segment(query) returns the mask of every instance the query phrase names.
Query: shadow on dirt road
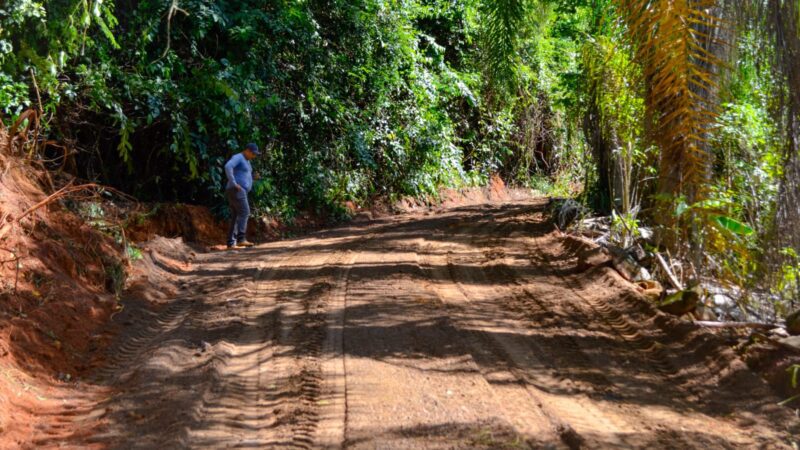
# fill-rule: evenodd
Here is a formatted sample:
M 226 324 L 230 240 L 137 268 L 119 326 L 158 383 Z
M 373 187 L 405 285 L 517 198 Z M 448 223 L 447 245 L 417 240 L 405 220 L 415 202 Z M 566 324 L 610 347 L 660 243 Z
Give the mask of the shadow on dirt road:
M 778 407 L 768 387 L 713 336 L 655 310 L 612 270 L 604 267 L 578 272 L 575 249 L 545 220 L 543 200 L 452 209 L 432 215 L 403 216 L 350 226 L 246 250 L 201 255 L 185 270 L 154 258 L 154 264 L 170 276 L 177 290 L 155 309 L 142 299 L 128 298 L 125 311 L 114 320 L 125 328 L 90 380 L 83 381 L 95 400 L 72 405 L 66 400 L 62 418 L 32 445 L 110 448 L 662 448 L 789 448 L 799 426 L 788 410 Z

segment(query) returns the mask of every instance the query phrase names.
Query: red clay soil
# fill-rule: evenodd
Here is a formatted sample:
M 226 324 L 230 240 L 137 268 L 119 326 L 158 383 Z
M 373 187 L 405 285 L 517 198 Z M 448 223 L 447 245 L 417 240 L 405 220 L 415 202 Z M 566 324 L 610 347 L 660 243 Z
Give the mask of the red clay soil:
M 87 394 L 79 398 L 64 398 L 48 424 L 25 441 L 2 441 L 24 448 L 317 448 L 668 448 L 685 449 L 738 448 L 791 449 L 800 429 L 793 411 L 776 405 L 781 399 L 740 360 L 725 341 L 692 324 L 660 313 L 610 267 L 578 268 L 578 255 L 587 244 L 560 234 L 545 217 L 545 201 L 533 200 L 477 205 L 382 218 L 249 249 L 193 255 L 179 240 L 155 240 L 144 261 L 147 278 L 124 301 L 125 309 L 112 320 L 123 331 L 78 387 Z
M 161 204 L 143 207 L 149 212 L 140 214 L 129 220 L 127 230 L 131 239 L 136 242 L 144 242 L 152 240 L 157 236 L 169 238 L 182 237 L 185 241 L 209 245 L 224 243 L 227 226 L 223 221 L 215 217 L 207 207 L 183 204 Z
M 54 399 L 73 389 L 73 381 L 87 370 L 87 355 L 92 349 L 106 346 L 110 337 L 97 333 L 107 323 L 117 304 L 108 288 L 113 282 L 111 274 L 121 273 L 120 252 L 113 240 L 94 229 L 55 202 L 14 224 L 13 219 L 19 217 L 34 204 L 46 198 L 35 171 L 15 160 L 6 161 L 0 182 L 0 227 L 3 231 L 0 237 L 0 375 L 0 447 L 8 448 L 8 444 L 34 435 L 38 426 L 48 420 L 47 412 L 58 406 Z
M 376 219 L 404 213 L 427 213 L 433 208 L 451 208 L 507 201 L 515 199 L 522 200 L 530 197 L 530 192 L 523 189 L 509 188 L 499 176 L 495 174 L 490 177 L 488 185 L 484 187 L 466 187 L 458 189 L 453 188 L 443 189 L 438 195 L 421 198 L 406 196 L 397 201 L 393 202 L 383 199 L 372 199 L 368 207 L 362 208 L 351 202 L 346 202 L 345 207 L 351 216 L 357 221 Z
M 147 242 L 157 237 L 176 238 L 180 237 L 185 241 L 216 249 L 224 249 L 227 236 L 228 222 L 215 216 L 208 207 L 184 204 L 158 204 L 156 205 L 141 205 L 140 209 L 145 212 L 133 215 L 128 219 L 126 229 L 131 240 L 135 242 Z M 297 235 L 321 229 L 329 222 L 327 219 L 302 212 L 298 217 L 294 218 L 291 224 L 274 217 L 251 217 L 248 226 L 248 238 L 255 242 L 268 242 L 280 239 L 289 234 Z

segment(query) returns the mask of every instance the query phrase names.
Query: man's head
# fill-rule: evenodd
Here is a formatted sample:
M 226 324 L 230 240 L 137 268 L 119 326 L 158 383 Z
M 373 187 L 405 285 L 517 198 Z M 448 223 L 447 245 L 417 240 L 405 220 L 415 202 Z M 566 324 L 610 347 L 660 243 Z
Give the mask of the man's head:
M 243 152 L 244 155 L 247 160 L 251 160 L 255 158 L 261 154 L 259 150 L 257 145 L 254 143 L 250 143 L 245 146 L 245 148 Z

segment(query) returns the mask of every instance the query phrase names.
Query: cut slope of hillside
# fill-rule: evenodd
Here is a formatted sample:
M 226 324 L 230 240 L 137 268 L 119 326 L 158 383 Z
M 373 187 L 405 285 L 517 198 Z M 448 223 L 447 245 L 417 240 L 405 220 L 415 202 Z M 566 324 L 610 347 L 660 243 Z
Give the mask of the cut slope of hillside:
M 0 407 L 4 413 L 0 418 L 0 427 L 9 435 L 28 435 L 41 418 L 38 413 L 85 370 L 86 356 L 93 348 L 102 347 L 107 337 L 97 334 L 117 307 L 115 289 L 124 279 L 124 261 L 119 247 L 110 236 L 101 233 L 57 201 L 35 208 L 48 200 L 42 184 L 50 182 L 47 173 L 34 170 L 23 160 L 5 155 L 0 160 L 0 312 Z

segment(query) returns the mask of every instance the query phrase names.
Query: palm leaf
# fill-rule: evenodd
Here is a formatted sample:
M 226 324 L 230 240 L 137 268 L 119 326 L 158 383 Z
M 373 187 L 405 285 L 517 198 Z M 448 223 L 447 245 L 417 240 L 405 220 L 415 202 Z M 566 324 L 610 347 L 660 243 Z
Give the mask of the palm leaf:
M 532 0 L 494 0 L 482 2 L 480 11 L 483 23 L 482 40 L 484 65 L 491 83 L 502 89 L 513 89 L 517 83 L 519 71 L 519 52 L 521 38 L 531 16 L 531 12 L 534 4 Z
M 636 49 L 635 53 L 640 64 L 648 87 L 646 102 L 648 114 L 653 124 L 652 137 L 661 148 L 660 175 L 660 191 L 664 198 L 686 197 L 692 203 L 703 199 L 710 169 L 710 154 L 707 150 L 706 134 L 715 117 L 716 69 L 723 65 L 721 60 L 710 50 L 711 46 L 722 41 L 716 37 L 723 23 L 722 19 L 709 12 L 716 6 L 715 0 L 616 0 L 620 16 L 625 24 L 628 35 Z M 663 218 L 675 217 L 664 213 Z

